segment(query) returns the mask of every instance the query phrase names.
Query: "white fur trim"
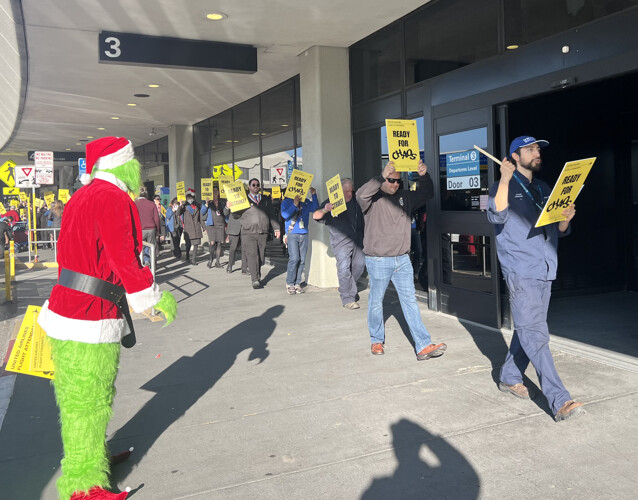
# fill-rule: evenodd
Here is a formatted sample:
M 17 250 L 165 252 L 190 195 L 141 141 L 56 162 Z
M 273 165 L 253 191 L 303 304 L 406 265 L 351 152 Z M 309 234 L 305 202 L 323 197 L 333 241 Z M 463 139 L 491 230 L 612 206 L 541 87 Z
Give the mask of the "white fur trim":
M 162 293 L 156 283 L 153 283 L 152 286 L 138 292 L 126 294 L 127 299 L 130 306 L 136 313 L 140 313 L 154 306 L 160 300 Z
M 80 176 L 80 182 L 84 185 L 86 185 L 90 183 L 92 179 L 91 175 L 85 173 Z
M 44 329 L 48 336 L 60 340 L 69 340 L 91 344 L 112 343 L 119 343 L 122 337 L 130 332 L 125 319 L 107 319 L 95 321 L 68 318 L 60 315 L 48 309 L 49 301 L 47 300 L 41 309 L 38 320 L 39 325 Z
M 96 171 L 94 177 L 111 183 L 115 185 L 123 191 L 128 192 L 129 190 L 125 183 L 119 179 L 113 174 L 107 172 L 101 171 Z
M 130 140 L 127 145 L 112 154 L 100 157 L 93 166 L 93 170 L 109 170 L 120 166 L 134 158 L 134 149 Z

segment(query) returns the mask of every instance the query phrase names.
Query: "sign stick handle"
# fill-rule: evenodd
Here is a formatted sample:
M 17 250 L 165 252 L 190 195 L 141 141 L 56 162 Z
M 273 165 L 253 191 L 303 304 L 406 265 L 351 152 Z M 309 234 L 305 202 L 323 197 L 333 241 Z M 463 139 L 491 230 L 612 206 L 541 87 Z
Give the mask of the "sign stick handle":
M 502 163 L 502 162 L 492 155 L 481 148 L 475 145 L 473 147 L 477 150 L 482 153 L 493 161 L 499 165 L 503 164 Z

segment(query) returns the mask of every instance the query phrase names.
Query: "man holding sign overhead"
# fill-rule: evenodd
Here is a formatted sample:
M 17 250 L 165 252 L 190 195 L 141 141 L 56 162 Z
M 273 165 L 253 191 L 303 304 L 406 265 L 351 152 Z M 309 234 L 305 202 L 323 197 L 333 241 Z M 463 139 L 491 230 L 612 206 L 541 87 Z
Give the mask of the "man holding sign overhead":
M 411 239 L 411 213 L 423 206 L 433 195 L 433 183 L 427 171 L 427 167 L 420 159 L 417 164 L 419 177 L 416 191 L 399 189 L 400 175 L 391 161 L 386 165 L 381 175 L 370 180 L 356 192 L 356 198 L 365 216 L 364 251 L 370 286 L 368 310 L 368 324 L 371 341 L 371 351 L 373 355 L 384 355 L 385 330 L 384 326 L 383 299 L 388 286 L 391 280 L 397 292 L 403 313 L 413 338 L 418 361 L 425 360 L 443 355 L 447 348 L 446 344 L 433 344 L 429 333 L 423 323 L 415 295 L 413 269 L 409 255 Z
M 548 310 L 552 281 L 556 278 L 558 237 L 566 233 L 575 214 L 575 207 L 573 203 L 561 212 L 566 220 L 536 228 L 535 224 L 550 193 L 549 185 L 533 177 L 541 168 L 541 148 L 550 145 L 546 140 L 538 140 L 530 136 L 522 136 L 513 140 L 509 148 L 510 157 L 503 160 L 500 169 L 501 179 L 491 187 L 488 200 L 488 220 L 495 225 L 497 251 L 503 274 L 509 290 L 510 306 L 515 329 L 507 356 L 500 372 L 499 390 L 523 399 L 530 399 L 529 391 L 523 384 L 523 375 L 530 361 L 536 371 L 542 389 L 558 422 L 583 413 L 583 404 L 573 401 L 557 373 L 549 347 L 549 333 L 546 319 Z

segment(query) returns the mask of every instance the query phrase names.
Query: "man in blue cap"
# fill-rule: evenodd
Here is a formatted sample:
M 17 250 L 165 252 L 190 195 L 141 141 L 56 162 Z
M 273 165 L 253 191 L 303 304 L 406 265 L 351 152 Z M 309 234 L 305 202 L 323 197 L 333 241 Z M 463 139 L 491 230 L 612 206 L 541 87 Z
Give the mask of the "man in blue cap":
M 547 324 L 547 317 L 552 281 L 556 278 L 558 237 L 569 233 L 569 224 L 575 214 L 575 204 L 569 205 L 562 213 L 566 220 L 537 228 L 535 224 L 551 192 L 550 186 L 533 177 L 541 168 L 541 148 L 549 145 L 548 141 L 536 139 L 530 136 L 521 136 L 513 140 L 510 146 L 509 157 L 504 159 L 500 168 L 501 178 L 491 187 L 488 202 L 488 220 L 495 225 L 497 251 L 503 274 L 509 290 L 510 306 L 515 330 L 505 362 L 500 371 L 499 389 L 520 398 L 530 399 L 529 391 L 523 384 L 523 375 L 530 361 L 536 370 L 542 391 L 549 403 L 557 422 L 585 413 L 582 403 L 573 401 L 557 373 L 549 347 L 549 332 Z

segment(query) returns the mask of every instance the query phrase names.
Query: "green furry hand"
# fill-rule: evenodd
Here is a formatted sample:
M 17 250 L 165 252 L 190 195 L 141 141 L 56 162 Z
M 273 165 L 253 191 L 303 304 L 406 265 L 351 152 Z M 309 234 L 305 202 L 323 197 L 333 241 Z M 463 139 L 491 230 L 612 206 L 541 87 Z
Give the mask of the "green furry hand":
M 177 315 L 177 303 L 172 293 L 167 291 L 163 291 L 160 300 L 153 307 L 163 313 L 167 321 L 165 326 L 167 326 L 173 322 Z

